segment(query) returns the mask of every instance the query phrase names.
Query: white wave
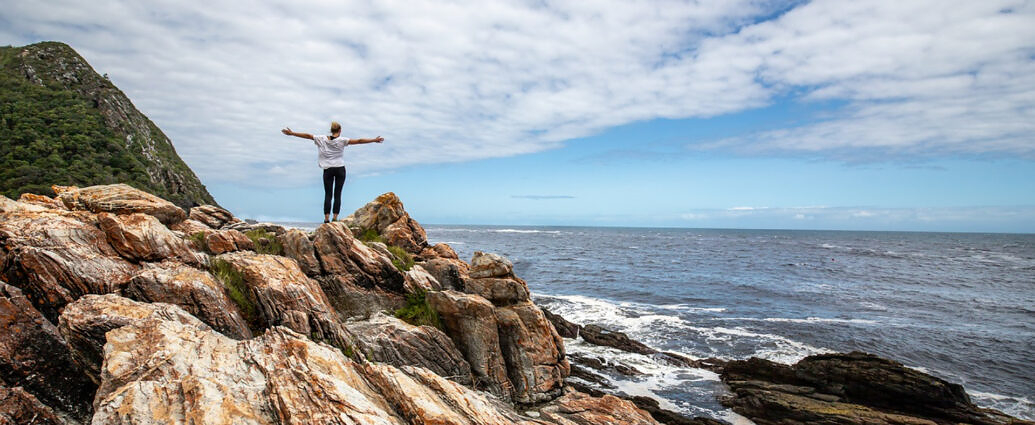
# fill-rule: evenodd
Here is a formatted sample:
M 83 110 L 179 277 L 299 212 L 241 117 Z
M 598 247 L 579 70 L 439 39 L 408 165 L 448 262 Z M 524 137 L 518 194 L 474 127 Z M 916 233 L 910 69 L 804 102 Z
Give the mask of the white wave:
M 1019 397 L 976 391 L 967 391 L 974 403 L 982 407 L 989 407 L 1019 418 L 1029 420 L 1035 420 L 1035 401 L 1025 397 Z
M 533 234 L 537 233 L 552 234 L 560 234 L 563 232 L 559 231 L 536 230 L 528 229 L 491 229 L 487 232 L 500 233 L 510 233 Z
M 880 311 L 887 311 L 888 307 L 884 305 L 877 303 L 865 301 L 859 303 L 860 306 L 871 310 Z

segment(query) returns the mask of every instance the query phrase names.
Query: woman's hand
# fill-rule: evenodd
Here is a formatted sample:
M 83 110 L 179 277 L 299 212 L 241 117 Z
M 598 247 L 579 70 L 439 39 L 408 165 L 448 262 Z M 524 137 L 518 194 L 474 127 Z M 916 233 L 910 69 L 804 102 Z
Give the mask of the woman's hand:
M 289 129 L 291 128 L 284 128 L 283 130 L 282 128 L 282 133 L 286 135 L 293 135 L 293 132 Z
M 379 136 L 373 140 L 377 143 L 382 143 L 384 140 L 384 138 L 380 136 Z

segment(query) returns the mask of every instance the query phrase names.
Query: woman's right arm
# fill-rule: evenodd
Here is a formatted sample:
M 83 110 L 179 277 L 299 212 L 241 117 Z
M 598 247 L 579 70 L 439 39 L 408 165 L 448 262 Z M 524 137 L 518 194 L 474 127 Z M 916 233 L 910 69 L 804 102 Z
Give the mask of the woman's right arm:
M 293 132 L 290 128 L 281 129 L 283 134 L 297 137 L 311 140 L 315 139 L 313 135 L 308 133 Z

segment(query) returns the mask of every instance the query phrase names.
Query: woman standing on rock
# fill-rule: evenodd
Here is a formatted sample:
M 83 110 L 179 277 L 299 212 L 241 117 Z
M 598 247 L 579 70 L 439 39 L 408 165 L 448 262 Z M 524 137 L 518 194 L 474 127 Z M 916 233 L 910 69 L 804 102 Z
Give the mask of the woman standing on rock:
M 338 220 L 341 204 L 341 193 L 346 176 L 346 172 L 343 157 L 343 151 L 346 145 L 372 143 L 381 143 L 384 139 L 380 136 L 370 139 L 352 139 L 340 137 L 341 127 L 338 122 L 331 122 L 331 135 L 314 135 L 307 133 L 292 132 L 289 127 L 282 130 L 282 134 L 313 140 L 318 149 L 318 164 L 323 170 L 323 180 L 325 192 L 324 207 L 324 223 L 329 223 L 332 209 L 331 200 L 333 187 L 333 220 Z

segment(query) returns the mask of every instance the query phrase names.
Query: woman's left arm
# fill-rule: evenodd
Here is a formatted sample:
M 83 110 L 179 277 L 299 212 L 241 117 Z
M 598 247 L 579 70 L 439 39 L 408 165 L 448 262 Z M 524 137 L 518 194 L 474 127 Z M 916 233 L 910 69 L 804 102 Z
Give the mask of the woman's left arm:
M 377 143 L 381 143 L 384 141 L 384 137 L 379 136 L 375 138 L 365 139 L 351 139 L 349 140 L 349 144 L 356 144 Z

